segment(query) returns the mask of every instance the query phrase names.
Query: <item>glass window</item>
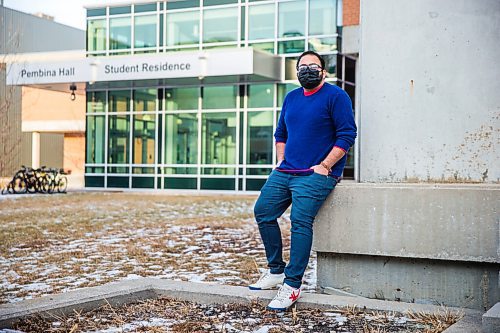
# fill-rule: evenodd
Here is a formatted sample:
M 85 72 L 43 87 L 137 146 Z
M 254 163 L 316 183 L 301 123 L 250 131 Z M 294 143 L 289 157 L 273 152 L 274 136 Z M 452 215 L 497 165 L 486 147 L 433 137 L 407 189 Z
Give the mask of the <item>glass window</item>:
M 133 164 L 153 164 L 155 161 L 155 116 L 152 114 L 138 114 L 134 115 L 133 150 Z
M 102 176 L 99 177 L 85 176 L 85 187 L 104 187 L 104 177 Z
M 203 93 L 203 97 L 202 104 L 203 109 L 221 109 L 236 108 L 236 99 L 238 86 L 213 86 L 211 87 L 206 87 L 202 88 Z
M 108 155 L 108 163 L 113 164 L 129 164 L 129 144 L 130 124 L 129 115 L 110 115 L 108 119 L 109 124 L 108 137 L 108 144 L 109 148 Z
M 248 107 L 250 108 L 273 107 L 274 86 L 273 84 L 252 84 L 247 86 L 248 92 Z
M 167 13 L 166 19 L 167 29 L 166 33 L 167 37 L 167 46 L 183 45 L 190 44 L 199 44 L 199 11 L 189 11 L 187 12 L 171 13 Z
M 157 89 L 140 89 L 134 90 L 133 94 L 134 102 L 134 111 L 155 111 L 156 109 Z
M 312 37 L 314 38 L 309 38 L 309 50 L 315 51 L 318 52 L 329 52 L 336 51 L 337 49 L 337 39 L 336 37 L 324 38 L 316 38 Z
M 278 84 L 277 97 L 278 97 L 277 100 L 278 105 L 276 106 L 280 107 L 282 106 L 284 99 L 287 93 L 301 86 L 297 84 L 293 84 L 287 83 L 289 84 Z
M 86 135 L 86 163 L 104 163 L 105 133 L 105 116 L 87 116 Z
M 319 35 L 336 34 L 336 0 L 309 0 L 309 35 Z
M 196 113 L 184 113 L 182 114 L 169 114 L 165 115 L 165 164 L 197 164 L 198 142 L 198 122 Z
M 165 97 L 166 109 L 167 111 L 178 110 L 198 110 L 198 104 L 199 92 L 200 88 L 195 87 L 193 88 L 169 88 L 165 89 Z
M 110 50 L 123 49 L 127 49 L 131 48 L 131 17 L 125 17 L 121 18 L 110 18 Z
M 207 113 L 202 115 L 202 164 L 236 164 L 236 112 L 221 112 L 219 113 Z
M 323 59 L 325 60 L 325 68 L 327 72 L 327 77 L 336 77 L 337 75 L 337 55 L 333 54 L 335 55 L 323 55 Z
M 187 175 L 189 174 L 191 175 L 199 173 L 197 167 L 167 167 L 165 168 L 161 168 L 163 169 L 162 172 L 164 174 L 172 175 L 179 174 L 183 174 Z
M 117 90 L 113 91 L 109 91 L 109 112 L 125 112 L 130 111 L 130 90 Z
M 200 187 L 201 189 L 212 190 L 235 190 L 235 181 L 233 178 L 227 179 L 222 178 L 203 179 L 202 177 Z
M 248 45 L 252 47 L 255 49 L 256 49 L 268 52 L 272 54 L 274 54 L 274 42 L 266 42 L 262 43 L 252 43 Z
M 249 36 L 249 40 L 264 39 L 269 39 L 274 38 L 275 34 L 274 28 L 275 14 L 275 4 L 265 4 L 267 5 L 249 6 Z
M 305 1 L 299 1 L 279 3 L 278 33 L 278 37 L 296 37 L 305 35 Z
M 278 42 L 278 51 L 280 54 L 295 53 L 300 53 L 304 52 L 305 48 L 305 41 L 303 40 L 289 40 L 291 41 L 286 41 Z
M 100 91 L 96 92 L 87 92 L 87 113 L 105 112 L 106 95 L 106 91 Z
M 204 6 L 224 5 L 225 4 L 238 3 L 238 0 L 204 0 L 203 5 L 204 3 Z
M 273 138 L 273 111 L 261 111 L 259 112 L 248 112 L 247 129 L 247 164 L 272 164 Z
M 128 188 L 129 186 L 129 177 L 127 176 L 108 176 L 107 179 L 107 187 L 112 188 Z
M 195 8 L 200 6 L 200 0 L 180 0 L 176 1 L 167 1 L 167 2 L 166 6 L 167 10 L 177 9 L 190 8 Z
M 205 10 L 203 14 L 203 24 L 204 29 L 203 36 L 204 43 L 238 41 L 238 27 L 239 23 L 238 18 L 238 7 L 233 7 L 231 8 L 221 8 Z
M 106 50 L 106 19 L 98 19 L 96 20 L 87 20 L 87 51 L 99 51 Z
M 100 16 L 105 16 L 106 14 L 106 8 L 98 8 L 96 9 L 87 9 L 87 17 Z
M 128 14 L 131 13 L 131 6 L 124 6 L 122 7 L 110 7 L 109 9 L 110 15 Z
M 156 3 L 149 3 L 151 4 L 146 4 L 140 5 L 136 4 L 134 8 L 134 12 L 137 13 L 143 12 L 156 11 L 157 8 Z
M 156 27 L 157 17 L 156 15 L 149 15 L 145 16 L 135 16 L 134 26 L 135 24 L 134 35 L 135 41 L 134 46 L 137 48 L 152 47 L 156 47 L 156 41 L 157 31 Z

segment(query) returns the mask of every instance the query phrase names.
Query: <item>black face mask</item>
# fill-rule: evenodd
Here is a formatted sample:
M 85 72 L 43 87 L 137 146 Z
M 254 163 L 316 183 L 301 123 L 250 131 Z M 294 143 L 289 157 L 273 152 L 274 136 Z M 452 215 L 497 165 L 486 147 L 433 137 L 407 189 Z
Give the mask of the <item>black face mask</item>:
M 310 69 L 309 67 L 298 72 L 298 79 L 302 87 L 306 88 L 307 89 L 312 89 L 316 87 L 321 83 L 322 79 L 321 71 L 315 70 Z

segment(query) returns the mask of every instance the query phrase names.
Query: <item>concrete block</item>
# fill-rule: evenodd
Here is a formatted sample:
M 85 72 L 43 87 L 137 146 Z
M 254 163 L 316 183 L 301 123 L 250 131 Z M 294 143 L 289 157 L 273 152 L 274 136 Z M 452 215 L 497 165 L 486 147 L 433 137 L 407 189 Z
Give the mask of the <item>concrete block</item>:
M 360 28 L 359 24 L 354 26 L 344 26 L 342 29 L 342 54 L 358 54 L 360 47 Z
M 500 331 L 500 302 L 498 302 L 482 316 L 482 325 L 483 333 L 499 333 Z
M 433 261 L 426 259 L 403 258 L 325 253 L 318 253 L 318 279 L 317 283 L 319 288 L 334 288 L 357 295 L 370 298 L 416 303 L 453 306 L 477 309 L 484 311 L 494 304 L 500 297 L 498 285 L 498 266 L 494 264 L 476 263 L 463 264 L 458 262 Z
M 314 233 L 314 249 L 319 252 L 345 253 L 402 257 L 481 262 L 500 263 L 500 205 L 500 185 L 441 185 L 419 184 L 370 184 L 350 183 L 339 185 L 325 202 L 316 219 Z

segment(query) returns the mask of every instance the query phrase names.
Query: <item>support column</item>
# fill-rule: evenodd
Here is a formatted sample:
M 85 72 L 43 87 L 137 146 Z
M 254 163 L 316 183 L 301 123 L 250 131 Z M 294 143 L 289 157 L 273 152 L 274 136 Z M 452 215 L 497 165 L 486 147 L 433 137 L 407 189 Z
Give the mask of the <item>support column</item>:
M 36 169 L 40 167 L 40 132 L 33 132 L 32 135 L 32 167 Z

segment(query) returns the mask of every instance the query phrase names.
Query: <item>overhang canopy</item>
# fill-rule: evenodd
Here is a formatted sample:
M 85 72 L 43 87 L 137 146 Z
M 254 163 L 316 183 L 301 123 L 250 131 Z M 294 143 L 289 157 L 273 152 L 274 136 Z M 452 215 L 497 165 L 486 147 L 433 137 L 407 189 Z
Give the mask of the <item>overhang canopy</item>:
M 60 90 L 63 86 L 65 91 L 73 83 L 81 85 L 82 83 L 95 84 L 94 88 L 103 88 L 123 85 L 125 81 L 127 86 L 140 86 L 153 83 L 165 85 L 180 85 L 204 83 L 226 83 L 276 81 L 281 81 L 281 58 L 252 48 L 236 48 L 232 49 L 224 49 L 154 54 L 116 56 L 108 57 L 85 57 L 77 59 L 50 61 L 15 61 L 8 64 L 7 73 L 7 85 L 35 85 L 49 89 Z

